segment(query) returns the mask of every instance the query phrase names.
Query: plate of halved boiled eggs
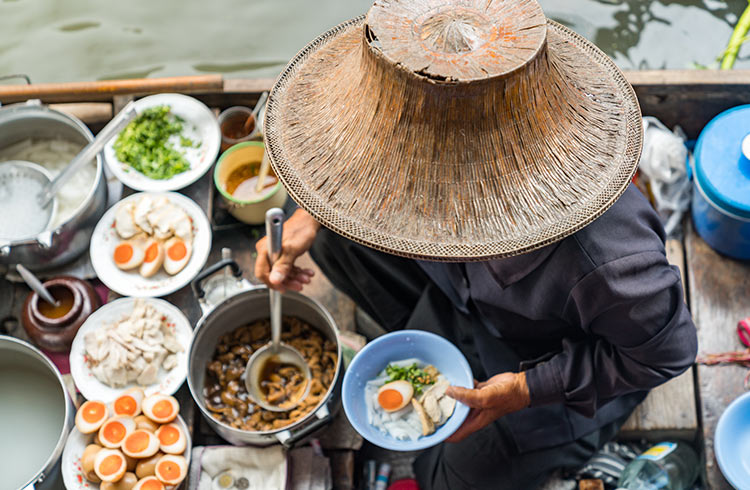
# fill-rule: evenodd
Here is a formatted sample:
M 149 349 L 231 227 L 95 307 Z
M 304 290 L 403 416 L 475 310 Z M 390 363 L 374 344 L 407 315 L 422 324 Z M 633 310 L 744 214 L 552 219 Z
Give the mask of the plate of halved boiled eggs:
M 63 482 L 68 490 L 166 490 L 179 487 L 188 474 L 191 451 L 191 441 L 187 426 L 179 414 L 179 403 L 174 397 L 158 393 L 146 397 L 138 387 L 123 392 L 109 404 L 95 399 L 84 402 L 76 413 L 75 426 L 68 437 L 62 458 L 62 470 Z
M 160 297 L 171 293 L 185 286 L 198 274 L 205 264 L 211 249 L 211 227 L 206 215 L 196 203 L 184 195 L 173 192 L 158 193 L 138 193 L 121 200 L 106 212 L 97 225 L 93 233 L 90 246 L 91 262 L 98 277 L 110 289 L 124 296 L 141 297 Z

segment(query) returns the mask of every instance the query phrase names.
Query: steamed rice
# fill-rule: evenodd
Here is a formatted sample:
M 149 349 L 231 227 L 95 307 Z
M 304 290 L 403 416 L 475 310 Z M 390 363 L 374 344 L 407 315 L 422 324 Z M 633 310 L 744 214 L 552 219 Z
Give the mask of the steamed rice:
M 36 163 L 47 169 L 53 179 L 63 170 L 82 149 L 84 145 L 61 139 L 36 140 L 28 139 L 9 146 L 0 150 L 0 162 L 11 160 L 21 160 Z M 96 178 L 96 163 L 93 159 L 90 164 L 85 165 L 76 172 L 57 194 L 57 200 L 58 206 L 57 213 L 48 229 L 54 229 L 74 216 L 84 202 L 94 185 Z

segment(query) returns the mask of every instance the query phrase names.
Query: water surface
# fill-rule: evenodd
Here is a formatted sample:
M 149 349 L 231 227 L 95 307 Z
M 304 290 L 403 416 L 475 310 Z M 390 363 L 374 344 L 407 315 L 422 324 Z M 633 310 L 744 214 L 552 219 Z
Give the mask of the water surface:
M 366 11 L 371 3 L 367 0 L 217 0 L 211 2 L 164 0 L 0 0 L 0 74 L 25 73 L 35 82 L 49 82 L 222 73 L 227 78 L 276 76 L 289 59 L 310 40 L 326 29 Z M 710 65 L 724 48 L 736 20 L 747 4 L 745 0 L 540 0 L 547 16 L 562 22 L 596 43 L 624 69 L 690 68 L 695 63 Z M 750 46 L 741 52 L 737 67 L 750 67 L 750 61 L 742 57 L 744 52 L 750 53 Z

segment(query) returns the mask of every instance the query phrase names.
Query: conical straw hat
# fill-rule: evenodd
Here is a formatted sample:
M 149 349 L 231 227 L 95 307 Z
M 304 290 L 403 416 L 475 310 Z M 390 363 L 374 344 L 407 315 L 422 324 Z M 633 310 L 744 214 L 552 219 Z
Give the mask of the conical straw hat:
M 611 60 L 586 39 L 546 18 L 535 0 L 376 0 L 367 15 L 341 24 L 312 41 L 285 68 L 270 94 L 265 121 L 267 146 L 272 166 L 293 199 L 326 227 L 357 242 L 396 255 L 430 260 L 467 261 L 504 257 L 530 251 L 567 237 L 600 216 L 624 191 L 636 170 L 642 143 L 641 112 L 631 86 Z

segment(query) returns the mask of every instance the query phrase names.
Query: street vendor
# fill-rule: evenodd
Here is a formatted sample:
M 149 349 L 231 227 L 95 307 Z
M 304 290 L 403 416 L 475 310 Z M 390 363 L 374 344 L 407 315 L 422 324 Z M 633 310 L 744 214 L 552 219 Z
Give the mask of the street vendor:
M 451 387 L 447 394 L 472 408 L 465 422 L 447 441 L 422 453 L 413 465 L 421 489 L 535 489 L 554 469 L 578 467 L 615 434 L 648 390 L 685 371 L 696 359 L 696 331 L 684 302 L 679 271 L 667 262 L 661 221 L 642 194 L 629 183 L 638 165 L 642 138 L 640 111 L 632 89 L 612 61 L 586 40 L 546 18 L 535 0 L 476 1 L 377 0 L 366 17 L 356 18 L 320 36 L 291 62 L 270 94 L 266 123 L 267 148 L 274 170 L 300 207 L 285 224 L 281 258 L 270 268 L 264 239 L 257 244 L 256 276 L 274 289 L 301 290 L 313 273 L 294 264 L 308 250 L 330 281 L 387 331 L 412 328 L 432 331 L 452 341 L 464 353 L 478 382 L 474 389 Z

